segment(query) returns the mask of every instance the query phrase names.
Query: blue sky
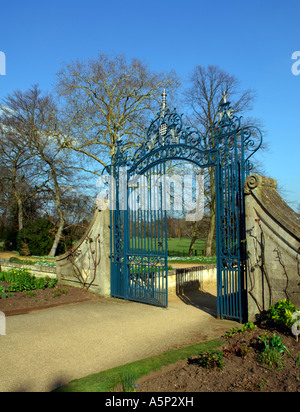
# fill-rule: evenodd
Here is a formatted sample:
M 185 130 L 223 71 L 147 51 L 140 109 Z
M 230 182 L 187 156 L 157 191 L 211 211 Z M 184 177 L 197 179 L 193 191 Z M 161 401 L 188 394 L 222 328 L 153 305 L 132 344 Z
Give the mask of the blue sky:
M 0 98 L 17 89 L 25 90 L 37 82 L 43 90 L 51 90 L 55 82 L 55 75 L 63 62 L 97 56 L 97 52 L 108 53 L 123 53 L 130 58 L 136 57 L 146 61 L 153 70 L 166 71 L 174 69 L 186 82 L 195 65 L 216 64 L 240 79 L 242 87 L 254 89 L 258 95 L 251 115 L 261 119 L 267 132 L 265 139 L 269 144 L 271 150 L 260 154 L 267 176 L 275 178 L 284 190 L 284 198 L 294 207 L 300 200 L 300 77 L 292 74 L 292 53 L 300 49 L 300 0 L 265 0 L 237 1 L 163 0 L 141 1 L 63 0 L 42 1 L 33 0 L 21 1 L 2 2 L 0 10 L 1 33 L 0 50 L 6 54 L 6 76 L 0 76 Z

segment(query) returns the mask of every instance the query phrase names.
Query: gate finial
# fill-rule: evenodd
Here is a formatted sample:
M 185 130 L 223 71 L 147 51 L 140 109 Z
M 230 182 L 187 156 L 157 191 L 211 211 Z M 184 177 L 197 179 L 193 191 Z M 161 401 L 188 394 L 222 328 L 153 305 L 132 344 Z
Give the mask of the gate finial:
M 161 113 L 161 117 L 165 117 L 164 116 L 166 112 L 167 107 L 166 100 L 166 96 L 167 96 L 165 88 L 164 87 L 162 95 L 160 96 L 162 96 L 162 100 L 161 111 L 160 111 Z
M 227 93 L 224 91 L 222 94 L 222 101 L 223 99 L 222 103 L 224 104 L 227 103 Z
M 165 109 L 166 107 L 166 96 L 167 96 L 165 88 L 163 89 L 162 98 L 163 98 L 162 101 L 162 108 Z

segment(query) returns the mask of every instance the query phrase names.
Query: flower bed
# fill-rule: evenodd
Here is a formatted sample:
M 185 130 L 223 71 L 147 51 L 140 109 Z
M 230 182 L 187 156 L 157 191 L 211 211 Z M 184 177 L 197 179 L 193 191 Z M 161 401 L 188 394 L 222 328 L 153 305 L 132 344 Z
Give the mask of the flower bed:
M 140 378 L 137 382 L 137 392 L 266 392 L 300 392 L 300 346 L 288 327 L 277 324 L 273 318 L 272 309 L 268 316 L 256 324 L 246 324 L 240 328 L 232 328 L 223 338 L 226 343 L 217 351 L 200 352 L 198 356 L 183 360 L 151 374 Z M 277 306 L 282 309 L 282 303 Z
M 42 277 L 38 278 L 31 274 L 27 270 L 21 269 L 12 269 L 7 272 L 0 272 L 0 311 L 8 315 L 23 313 L 36 309 L 41 309 L 53 306 L 57 306 L 62 304 L 73 303 L 87 300 L 96 299 L 95 295 L 82 289 L 70 286 L 60 285 L 57 280 L 49 277 Z

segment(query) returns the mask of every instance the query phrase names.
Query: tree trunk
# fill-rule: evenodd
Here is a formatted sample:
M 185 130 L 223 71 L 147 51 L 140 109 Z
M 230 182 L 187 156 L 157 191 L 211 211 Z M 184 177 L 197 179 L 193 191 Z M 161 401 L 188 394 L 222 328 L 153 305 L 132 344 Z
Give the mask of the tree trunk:
M 23 228 L 23 209 L 22 200 L 20 196 L 16 194 L 15 196 L 17 201 L 18 213 L 18 231 L 21 231 Z
M 206 245 L 206 255 L 207 257 L 211 257 L 212 255 L 212 246 L 215 230 L 216 216 L 214 211 L 211 211 L 210 222 L 208 235 Z
M 23 228 L 23 208 L 22 199 L 19 192 L 17 188 L 18 187 L 17 176 L 16 178 L 17 171 L 15 167 L 14 167 L 12 171 L 12 186 L 15 199 L 17 204 L 18 216 L 18 231 L 21 231 Z
M 198 237 L 197 234 L 198 225 L 198 221 L 194 222 L 193 232 L 192 234 L 191 241 L 189 249 L 189 256 L 191 257 L 193 255 L 194 245 Z
M 61 217 L 60 222 L 57 232 L 56 232 L 54 241 L 49 254 L 50 257 L 54 257 L 55 256 L 58 245 L 61 238 L 62 233 L 64 226 L 64 219 L 62 218 Z
M 60 187 L 59 186 L 57 177 L 55 169 L 53 163 L 52 163 L 48 161 L 48 163 L 51 169 L 51 173 L 55 189 L 55 202 L 59 216 L 60 220 L 59 219 L 59 224 L 57 232 L 56 232 L 54 241 L 49 254 L 50 258 L 55 256 L 58 245 L 61 238 L 65 222 L 64 215 L 61 205 Z
M 214 168 L 209 168 L 209 172 L 210 192 L 211 192 L 210 197 L 209 205 L 210 209 L 210 221 L 209 228 L 206 245 L 206 256 L 211 258 L 212 254 L 212 247 L 215 231 L 216 218 L 215 211 L 215 200 L 216 196 L 215 189 L 215 181 Z

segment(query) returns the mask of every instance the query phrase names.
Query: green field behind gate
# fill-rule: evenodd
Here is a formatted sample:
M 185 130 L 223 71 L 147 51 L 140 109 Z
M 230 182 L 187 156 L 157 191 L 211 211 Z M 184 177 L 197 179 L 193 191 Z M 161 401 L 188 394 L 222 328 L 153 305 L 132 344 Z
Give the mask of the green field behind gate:
M 168 251 L 170 255 L 175 256 L 176 252 L 178 252 L 178 255 L 180 256 L 188 255 L 190 245 L 191 241 L 189 238 L 168 238 Z M 133 237 L 131 239 L 131 246 L 134 248 L 153 247 L 151 248 L 159 250 L 159 240 L 153 238 Z M 197 251 L 197 255 L 204 255 L 205 253 L 206 239 L 197 239 L 194 245 L 194 252 Z

